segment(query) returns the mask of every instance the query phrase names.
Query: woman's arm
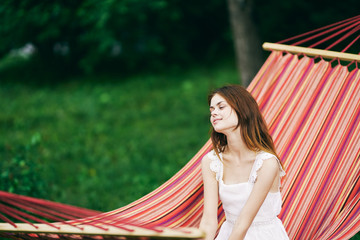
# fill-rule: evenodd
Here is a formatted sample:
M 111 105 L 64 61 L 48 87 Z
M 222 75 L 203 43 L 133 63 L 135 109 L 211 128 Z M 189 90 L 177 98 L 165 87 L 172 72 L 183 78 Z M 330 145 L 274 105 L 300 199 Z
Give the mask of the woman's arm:
M 200 224 L 200 229 L 204 231 L 206 235 L 205 240 L 213 240 L 215 236 L 217 230 L 218 220 L 217 222 L 218 199 L 218 183 L 215 177 L 215 173 L 211 171 L 210 166 L 211 159 L 206 155 L 202 160 L 201 164 L 202 168 L 202 173 L 204 189 L 204 202 L 203 213 L 202 218 Z
M 249 228 L 263 203 L 273 184 L 276 177 L 279 176 L 279 166 L 277 161 L 275 158 L 271 158 L 264 161 L 262 167 L 258 170 L 257 174 L 258 176 L 251 193 L 249 197 L 236 222 L 229 240 L 240 239 L 244 238 L 248 229 Z

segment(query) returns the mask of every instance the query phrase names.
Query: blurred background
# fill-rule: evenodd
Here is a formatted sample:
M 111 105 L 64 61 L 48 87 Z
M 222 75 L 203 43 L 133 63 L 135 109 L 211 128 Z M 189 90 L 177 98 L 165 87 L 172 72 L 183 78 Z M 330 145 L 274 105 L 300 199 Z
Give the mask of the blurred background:
M 261 49 L 262 42 L 276 42 L 348 18 L 358 15 L 358 1 L 352 0 L 341 1 L 237 0 L 196 0 L 192 1 L 170 0 L 60 0 L 46 1 L 24 0 L 3 0 L 0 7 L 0 190 L 36 197 L 102 211 L 113 210 L 133 201 L 152 191 L 172 176 L 191 159 L 209 138 L 209 117 L 206 94 L 212 89 L 228 83 L 238 83 L 246 86 L 269 54 Z M 237 37 L 243 38 L 246 44 L 241 47 L 235 46 L 234 41 Z M 238 55 L 246 56 L 247 62 L 240 62 Z M 246 33 L 239 36 L 239 29 Z

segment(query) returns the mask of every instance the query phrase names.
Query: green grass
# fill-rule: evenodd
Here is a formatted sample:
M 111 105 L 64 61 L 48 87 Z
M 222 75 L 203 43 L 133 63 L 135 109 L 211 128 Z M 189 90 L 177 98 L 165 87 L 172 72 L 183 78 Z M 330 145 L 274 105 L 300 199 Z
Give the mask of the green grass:
M 11 169 L 22 169 L 17 176 L 18 183 L 5 189 L 3 183 L 0 188 L 18 193 L 40 197 L 73 205 L 104 211 L 115 209 L 141 197 L 159 186 L 181 169 L 209 138 L 208 130 L 210 126 L 208 118 L 207 93 L 213 88 L 224 84 L 237 82 L 237 73 L 232 63 L 214 68 L 201 68 L 194 70 L 171 72 L 160 74 L 144 74 L 122 79 L 111 77 L 74 78 L 62 84 L 37 86 L 29 84 L 12 83 L 3 84 L 0 88 L 0 107 L 1 111 L 0 118 L 0 153 L 4 162 L 15 161 L 18 165 Z
M 358 233 L 353 237 L 352 236 L 351 240 L 360 240 L 360 233 Z

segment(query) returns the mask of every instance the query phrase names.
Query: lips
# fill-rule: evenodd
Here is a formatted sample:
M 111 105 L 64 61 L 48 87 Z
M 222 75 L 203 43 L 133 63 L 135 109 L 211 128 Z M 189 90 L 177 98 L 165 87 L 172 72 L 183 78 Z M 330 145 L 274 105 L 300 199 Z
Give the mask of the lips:
M 213 122 L 213 124 L 215 124 L 222 119 L 214 119 Z

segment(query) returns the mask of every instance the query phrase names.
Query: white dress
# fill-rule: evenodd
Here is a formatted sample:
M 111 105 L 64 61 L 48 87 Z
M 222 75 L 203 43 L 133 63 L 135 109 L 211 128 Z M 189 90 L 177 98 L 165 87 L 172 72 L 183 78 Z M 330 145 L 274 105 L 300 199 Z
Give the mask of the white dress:
M 248 182 L 233 184 L 225 184 L 223 181 L 223 164 L 213 150 L 207 154 L 211 158 L 210 169 L 216 173 L 216 178 L 219 183 L 219 196 L 223 206 L 226 220 L 222 225 L 218 234 L 215 240 L 228 240 L 235 222 L 246 202 L 251 192 L 257 177 L 257 172 L 261 167 L 264 160 L 274 157 L 277 158 L 272 154 L 261 151 L 257 155 L 250 174 Z M 289 240 L 288 236 L 281 221 L 277 216 L 281 212 L 282 200 L 280 192 L 273 193 L 269 192 L 266 198 L 258 212 L 252 224 L 249 228 L 245 237 L 244 240 Z M 279 162 L 280 177 L 286 175 Z M 222 158 L 221 153 L 220 156 Z

